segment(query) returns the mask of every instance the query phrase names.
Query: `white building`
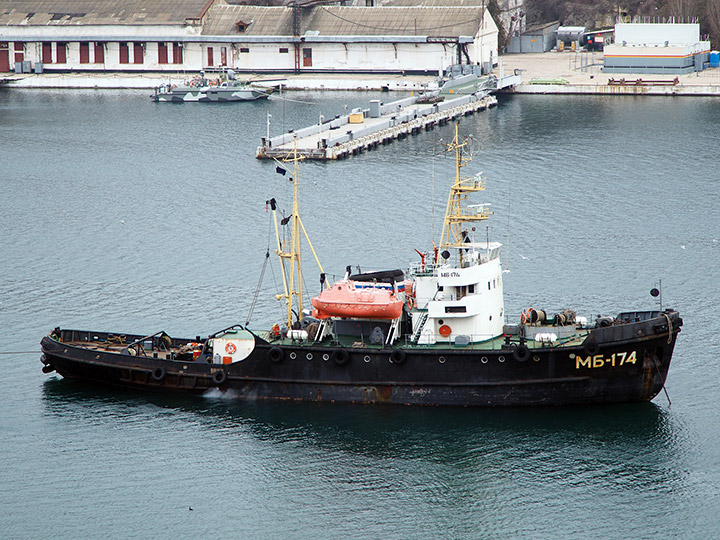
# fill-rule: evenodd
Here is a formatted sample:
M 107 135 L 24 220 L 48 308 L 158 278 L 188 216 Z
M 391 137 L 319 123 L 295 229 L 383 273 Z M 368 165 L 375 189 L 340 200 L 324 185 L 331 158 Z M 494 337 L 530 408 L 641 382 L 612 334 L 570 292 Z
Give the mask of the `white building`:
M 294 6 L 276 7 L 232 5 L 222 0 L 147 0 L 133 3 L 131 13 L 123 0 L 72 1 L 14 0 L 6 6 L 0 1 L 0 71 L 13 71 L 18 61 L 42 71 L 142 72 L 147 71 L 196 71 L 225 67 L 255 72 L 436 72 L 454 63 L 479 64 L 488 69 L 497 62 L 497 26 L 485 8 L 477 6 L 397 7 Z
M 672 23 L 618 23 L 615 27 L 615 43 L 604 47 L 604 72 L 610 73 L 661 74 L 680 74 L 703 70 L 709 60 L 710 42 L 701 40 L 699 24 L 693 23 L 676 24 Z

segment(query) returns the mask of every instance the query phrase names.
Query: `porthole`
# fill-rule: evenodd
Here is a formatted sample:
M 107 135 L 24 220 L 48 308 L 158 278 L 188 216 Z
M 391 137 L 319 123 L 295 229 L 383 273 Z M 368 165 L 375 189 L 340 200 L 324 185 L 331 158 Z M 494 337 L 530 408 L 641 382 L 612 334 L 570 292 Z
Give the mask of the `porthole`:
M 313 358 L 313 354 L 311 353 L 307 353 L 306 358 L 308 360 L 312 360 Z
M 505 357 L 503 356 L 499 356 L 498 359 L 500 363 L 501 361 L 501 363 L 505 361 Z
M 364 359 L 363 357 L 364 362 L 369 363 L 371 360 L 370 356 L 366 355 L 365 357 L 364 355 Z
M 447 361 L 446 360 L 444 356 L 440 356 L 438 360 L 439 362 L 439 363 L 443 364 Z
M 540 359 L 539 355 L 535 355 L 534 354 L 533 359 L 535 362 L 539 362 L 540 360 Z
M 486 363 L 488 362 L 488 358 L 484 356 L 481 358 L 481 362 L 485 364 Z
M 328 361 L 329 359 L 329 354 L 325 353 L 326 354 L 323 354 L 322 358 L 324 361 Z
M 295 352 L 291 352 L 289 356 L 290 356 L 291 359 L 296 359 L 297 356 Z

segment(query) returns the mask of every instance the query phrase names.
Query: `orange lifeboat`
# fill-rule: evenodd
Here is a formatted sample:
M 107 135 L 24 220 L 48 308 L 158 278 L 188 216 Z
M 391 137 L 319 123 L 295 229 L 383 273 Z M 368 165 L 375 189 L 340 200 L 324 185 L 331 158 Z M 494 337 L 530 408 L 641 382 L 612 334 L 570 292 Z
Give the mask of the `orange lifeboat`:
M 312 304 L 315 309 L 313 315 L 321 320 L 330 317 L 361 318 L 372 319 L 397 319 L 402 315 L 403 301 L 397 298 L 392 290 L 373 287 L 367 287 L 367 283 L 363 283 L 363 288 L 357 288 L 352 280 L 342 280 L 335 283 L 332 287 L 321 292 L 319 296 L 312 298 Z

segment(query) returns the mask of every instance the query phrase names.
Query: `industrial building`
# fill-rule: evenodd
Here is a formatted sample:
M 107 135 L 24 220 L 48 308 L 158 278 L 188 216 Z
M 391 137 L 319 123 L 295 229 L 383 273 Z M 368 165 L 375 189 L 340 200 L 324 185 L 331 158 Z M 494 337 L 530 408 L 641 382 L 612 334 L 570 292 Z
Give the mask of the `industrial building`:
M 662 74 L 683 74 L 703 70 L 708 65 L 710 54 L 710 41 L 701 41 L 699 23 L 620 23 L 615 26 L 615 43 L 604 46 L 605 61 L 603 71 L 607 73 Z
M 276 7 L 238 5 L 224 0 L 141 0 L 131 4 L 121 0 L 14 0 L 0 6 L 0 71 L 105 72 L 172 72 L 232 69 L 250 72 L 293 72 L 297 73 L 378 72 L 437 73 L 454 63 L 480 65 L 487 72 L 498 61 L 498 28 L 485 6 L 446 5 L 438 6 L 388 6 L 354 7 L 311 3 Z
M 557 42 L 557 31 L 559 27 L 559 22 L 555 21 L 526 29 L 524 32 L 518 32 L 510 38 L 509 44 L 506 50 L 507 53 L 541 53 L 546 52 L 554 48 Z

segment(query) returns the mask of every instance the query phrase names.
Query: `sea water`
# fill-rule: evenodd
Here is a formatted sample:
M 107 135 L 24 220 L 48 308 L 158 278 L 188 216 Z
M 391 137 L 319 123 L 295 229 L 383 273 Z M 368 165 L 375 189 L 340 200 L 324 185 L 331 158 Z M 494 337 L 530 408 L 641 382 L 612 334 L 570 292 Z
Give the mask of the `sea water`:
M 474 238 L 502 241 L 507 319 L 513 323 L 529 306 L 555 312 L 569 307 L 586 316 L 661 307 L 648 290 L 662 287 L 662 306 L 679 309 L 684 320 L 664 393 L 651 403 L 613 406 L 493 410 L 238 402 L 218 392 L 201 397 L 166 397 L 83 385 L 40 372 L 39 341 L 53 326 L 196 337 L 246 320 L 254 305 L 251 326 L 265 328 L 283 320 L 284 310 L 273 297 L 282 285 L 267 201 L 276 197 L 281 213 L 291 211 L 292 183 L 275 172 L 276 164 L 254 158 L 260 138 L 318 122 L 377 99 L 395 100 L 396 94 L 303 92 L 272 96 L 269 101 L 231 104 L 155 104 L 147 92 L 7 90 L 0 92 L 0 457 L 0 536 L 7 538 L 635 538 L 712 538 L 720 528 L 719 330 L 720 236 L 718 162 L 720 103 L 710 98 L 503 96 L 497 108 L 462 119 L 458 128 L 475 152 L 467 173 L 483 171 L 488 187 L 474 202 L 491 204 L 492 220 L 476 226 Z M 405 268 L 438 239 L 455 160 L 443 151 L 455 129 L 449 124 L 339 162 L 302 162 L 299 173 L 301 217 L 327 275 L 341 276 L 348 264 L 366 270 Z M 305 251 L 305 289 L 316 295 L 320 285 L 310 252 Z

